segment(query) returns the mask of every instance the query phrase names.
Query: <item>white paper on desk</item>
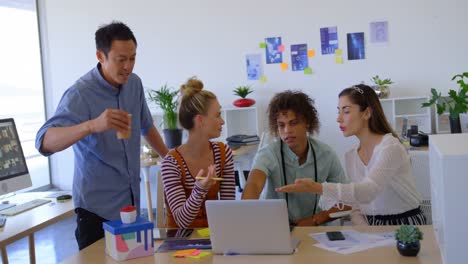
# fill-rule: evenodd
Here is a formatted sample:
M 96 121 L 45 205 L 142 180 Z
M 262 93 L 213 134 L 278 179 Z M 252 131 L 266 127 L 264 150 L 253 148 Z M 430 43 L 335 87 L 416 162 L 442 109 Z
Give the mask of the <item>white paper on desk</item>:
M 394 245 L 395 241 L 393 232 L 372 234 L 368 233 L 361 233 L 354 230 L 346 230 L 342 232 L 346 240 L 334 241 L 330 241 L 327 237 L 325 233 L 313 233 L 308 235 L 315 239 L 320 243 L 315 244 L 317 247 L 338 253 L 343 254 L 348 254 L 372 248 L 381 246 Z

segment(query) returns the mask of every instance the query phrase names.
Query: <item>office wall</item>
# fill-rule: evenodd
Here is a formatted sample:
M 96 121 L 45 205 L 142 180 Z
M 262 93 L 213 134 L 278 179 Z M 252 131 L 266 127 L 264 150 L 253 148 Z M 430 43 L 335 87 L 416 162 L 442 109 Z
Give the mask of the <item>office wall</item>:
M 449 79 L 456 73 L 466 71 L 468 37 L 466 33 L 468 2 L 461 0 L 449 0 L 445 1 L 425 0 L 404 1 L 342 0 L 331 1 L 311 0 L 280 1 L 276 0 L 236 1 L 203 0 L 199 1 L 136 1 L 108 0 L 94 1 L 88 0 L 72 1 L 48 0 L 39 2 L 45 63 L 47 110 L 49 117 L 53 112 L 63 92 L 78 78 L 96 64 L 94 41 L 94 33 L 98 25 L 109 22 L 114 19 L 124 21 L 132 28 L 139 42 L 137 63 L 134 71 L 141 77 L 146 87 L 156 88 L 165 83 L 177 87 L 189 77 L 196 75 L 205 82 L 206 88 L 216 93 L 222 105 L 230 105 L 235 98 L 232 94 L 232 89 L 239 85 L 251 84 L 256 89 L 252 96 L 257 102 L 258 112 L 263 113 L 269 100 L 274 93 L 287 89 L 300 89 L 315 98 L 322 125 L 319 138 L 332 146 L 340 157 L 356 140 L 343 138 L 337 126 L 336 115 L 337 95 L 341 89 L 355 83 L 366 82 L 375 74 L 391 78 L 396 82 L 392 87 L 392 97 L 428 95 L 430 87 L 436 87 L 444 91 L 458 86 Z M 264 65 L 264 71 L 269 81 L 263 84 L 246 80 L 245 55 L 251 53 L 264 53 L 258 47 L 265 37 L 281 36 L 286 49 L 284 60 L 290 63 L 289 48 L 291 44 L 307 43 L 308 47 L 316 50 L 317 56 L 309 61 L 314 73 L 306 76 L 302 72 L 281 71 L 278 65 Z M 366 32 L 366 60 L 345 61 L 343 65 L 335 65 L 333 55 L 320 56 L 320 41 L 319 28 L 329 26 L 338 26 L 339 42 L 346 59 L 346 33 Z M 71 188 L 73 161 L 71 149 L 52 156 L 53 183 L 67 189 Z M 374 45 L 368 43 L 369 21 L 387 20 L 389 24 L 389 45 Z M 261 121 L 261 127 L 265 127 L 265 117 Z

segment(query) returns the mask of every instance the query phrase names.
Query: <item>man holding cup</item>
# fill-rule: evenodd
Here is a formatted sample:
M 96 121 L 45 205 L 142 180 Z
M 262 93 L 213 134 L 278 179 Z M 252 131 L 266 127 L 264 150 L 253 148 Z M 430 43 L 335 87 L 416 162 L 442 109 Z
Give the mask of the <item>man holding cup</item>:
M 130 28 L 120 22 L 113 22 L 101 27 L 95 32 L 96 55 L 99 62 L 96 67 L 84 75 L 64 93 L 54 115 L 41 127 L 36 136 L 36 147 L 42 155 L 48 156 L 72 146 L 75 154 L 73 192 L 77 222 L 76 237 L 80 250 L 95 242 L 104 236 L 102 221 L 120 219 L 120 208 L 134 204 L 139 210 L 140 200 L 140 135 L 144 136 L 147 142 L 164 158 L 168 150 L 155 127 L 146 102 L 142 82 L 136 74 L 132 73 L 135 62 L 137 42 Z

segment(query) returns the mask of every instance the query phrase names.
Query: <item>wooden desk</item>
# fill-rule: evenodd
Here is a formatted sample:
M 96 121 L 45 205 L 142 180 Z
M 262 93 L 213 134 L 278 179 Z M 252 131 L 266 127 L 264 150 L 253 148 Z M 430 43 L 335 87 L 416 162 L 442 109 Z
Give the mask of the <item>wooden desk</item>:
M 55 198 L 50 198 L 51 202 L 13 216 L 8 216 L 5 226 L 0 229 L 0 247 L 2 254 L 2 260 L 4 264 L 8 264 L 8 260 L 6 246 L 24 237 L 29 236 L 30 263 L 35 263 L 35 258 L 34 235 L 35 232 L 59 221 L 74 215 L 74 206 L 72 200 L 61 203 L 57 202 Z M 6 199 L 13 203 L 22 203 L 39 198 L 43 198 L 51 192 L 31 192 L 29 193 L 21 193 Z
M 342 227 L 338 226 L 330 227 L 297 227 L 293 233 L 293 237 L 302 239 L 297 252 L 291 255 L 269 255 L 231 256 L 213 255 L 198 260 L 182 259 L 172 258 L 171 252 L 161 253 L 156 253 L 152 256 L 134 259 L 124 262 L 118 262 L 105 254 L 104 238 L 81 251 L 77 254 L 65 260 L 63 263 L 188 263 L 207 264 L 214 263 L 218 264 L 243 263 L 266 263 L 270 264 L 298 263 L 374 263 L 382 264 L 393 263 L 400 263 L 438 264 L 442 263 L 440 252 L 434 236 L 433 226 L 429 225 L 420 227 L 424 234 L 424 240 L 421 241 L 421 250 L 417 257 L 404 257 L 399 254 L 395 246 L 379 247 L 347 255 L 343 255 L 321 249 L 313 246 L 317 242 L 308 236 L 309 233 L 322 232 L 334 230 L 340 230 L 353 228 L 361 232 L 386 232 L 395 230 L 396 226 L 378 227 Z M 159 241 L 155 245 L 156 249 L 161 242 Z

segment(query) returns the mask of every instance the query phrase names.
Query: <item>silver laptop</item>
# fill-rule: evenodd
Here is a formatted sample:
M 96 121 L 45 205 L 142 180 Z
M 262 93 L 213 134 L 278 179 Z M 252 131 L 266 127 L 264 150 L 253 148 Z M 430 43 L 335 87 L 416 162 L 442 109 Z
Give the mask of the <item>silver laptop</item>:
M 292 254 L 299 243 L 297 239 L 291 240 L 289 225 L 287 208 L 285 200 L 206 200 L 206 207 L 212 247 L 212 251 L 216 254 Z

